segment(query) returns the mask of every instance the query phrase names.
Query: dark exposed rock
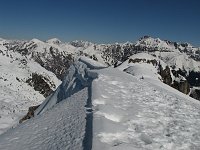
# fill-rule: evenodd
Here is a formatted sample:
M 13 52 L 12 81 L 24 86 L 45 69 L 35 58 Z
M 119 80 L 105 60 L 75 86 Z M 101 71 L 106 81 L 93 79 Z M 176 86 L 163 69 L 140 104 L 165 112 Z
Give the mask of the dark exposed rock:
M 182 76 L 185 77 L 187 76 L 187 71 L 183 69 L 182 71 L 179 67 L 179 70 L 172 70 L 172 72 L 175 77 L 179 77 L 180 74 Z
M 57 53 L 51 46 L 50 51 L 50 56 L 45 58 L 46 59 L 44 63 L 44 59 L 42 55 L 43 54 L 35 54 L 37 55 L 33 56 L 33 59 L 37 62 L 43 67 L 48 70 L 54 73 L 58 78 L 58 79 L 62 80 L 65 75 L 65 74 L 67 70 L 73 62 L 74 60 L 71 54 L 65 55 L 61 54 L 63 53 Z
M 152 66 L 157 66 L 158 64 L 157 60 L 153 59 L 154 60 L 147 60 L 147 63 L 152 64 L 154 65 Z
M 21 123 L 25 121 L 26 120 L 30 119 L 30 118 L 34 117 L 34 111 L 41 105 L 36 105 L 38 106 L 33 106 L 29 107 L 28 112 L 23 118 L 19 120 L 19 123 Z
M 27 65 L 27 60 L 25 59 L 23 59 L 19 61 L 24 65 Z
M 141 59 L 135 58 L 137 59 L 129 59 L 128 63 L 133 63 L 146 62 L 146 59 Z
M 159 72 L 162 78 L 164 83 L 170 85 L 171 85 L 172 81 L 171 74 L 170 73 L 170 69 L 167 65 L 166 67 L 163 71 L 163 69 L 161 65 L 159 67 L 160 72 Z
M 20 80 L 17 76 L 16 79 L 19 83 L 20 81 Z
M 196 90 L 192 90 L 190 96 L 195 99 L 200 100 L 200 89 L 194 89 Z
M 33 90 L 40 91 L 38 92 L 45 96 L 46 97 L 50 95 L 53 91 L 48 83 L 46 82 L 49 82 L 50 84 L 50 82 L 47 78 L 42 76 L 43 75 L 39 75 L 36 73 L 32 73 L 32 78 L 29 78 L 26 82 L 31 86 L 35 89 Z M 53 84 L 50 86 L 54 87 L 56 86 Z
M 172 80 L 170 72 L 170 69 L 167 65 L 166 67 L 163 71 L 162 66 L 158 67 L 160 68 L 160 72 L 159 72 L 162 78 L 164 83 L 169 85 L 174 88 L 185 94 L 188 94 L 190 91 L 190 85 L 187 80 L 182 80 L 179 82 L 175 81 L 174 80 L 172 84 Z M 172 72 L 175 77 L 179 77 L 180 74 L 182 74 L 183 76 L 184 72 L 180 70 L 177 71 L 173 70 L 172 71 Z
M 158 64 L 157 60 L 153 59 L 153 60 L 139 59 L 138 58 L 134 59 L 129 59 L 128 63 L 134 63 L 145 62 L 149 64 L 153 64 L 153 66 L 157 66 Z
M 190 86 L 188 82 L 186 81 L 188 80 L 183 80 L 179 82 L 175 81 L 173 82 L 175 83 L 171 84 L 172 87 L 176 89 L 185 94 L 188 94 L 190 91 Z
M 28 49 L 26 48 L 22 49 L 19 49 L 17 50 L 19 53 L 23 55 L 27 55 L 28 53 Z
M 189 72 L 189 76 L 186 77 L 186 78 L 192 87 L 193 86 L 200 86 L 200 72 L 196 72 L 193 71 Z

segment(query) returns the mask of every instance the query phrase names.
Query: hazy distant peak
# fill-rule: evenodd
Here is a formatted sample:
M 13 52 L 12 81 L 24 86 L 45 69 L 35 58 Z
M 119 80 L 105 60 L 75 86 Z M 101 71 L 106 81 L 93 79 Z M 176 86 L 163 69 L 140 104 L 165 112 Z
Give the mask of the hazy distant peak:
M 75 47 L 88 47 L 94 44 L 88 41 L 78 40 L 76 40 L 69 43 Z
M 34 38 L 31 40 L 30 41 L 30 42 L 37 43 L 42 43 L 44 42 L 38 39 Z
M 63 42 L 57 38 L 53 38 L 48 40 L 45 42 L 52 44 L 59 44 Z

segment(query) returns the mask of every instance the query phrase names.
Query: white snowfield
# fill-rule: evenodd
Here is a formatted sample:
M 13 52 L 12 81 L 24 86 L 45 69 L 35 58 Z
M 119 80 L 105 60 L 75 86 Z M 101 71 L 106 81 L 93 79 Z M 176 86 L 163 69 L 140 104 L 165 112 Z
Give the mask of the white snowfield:
M 138 75 L 134 76 L 113 68 L 94 69 L 102 67 L 97 64 L 92 64 L 92 62 L 82 58 L 81 62 L 74 64 L 70 69 L 68 75 L 52 96 L 46 99 L 37 112 L 34 118 L 12 129 L 0 136 L 0 150 L 91 150 L 157 150 L 200 150 L 200 103 L 155 79 L 147 75 L 142 80 Z M 95 66 L 91 71 L 89 63 Z

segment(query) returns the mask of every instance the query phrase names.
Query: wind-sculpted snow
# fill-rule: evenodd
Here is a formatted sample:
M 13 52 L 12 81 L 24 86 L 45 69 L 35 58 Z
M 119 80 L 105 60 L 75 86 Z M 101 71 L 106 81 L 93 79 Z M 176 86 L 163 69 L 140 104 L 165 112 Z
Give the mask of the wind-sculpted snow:
M 36 111 L 35 114 L 40 114 L 45 111 L 52 108 L 54 105 L 76 93 L 86 87 L 90 86 L 92 80 L 97 77 L 97 73 L 96 75 L 95 73 L 90 71 L 90 69 L 100 68 L 96 64 L 92 64 L 93 62 L 94 61 L 87 62 L 87 59 L 82 58 L 80 61 L 78 61 L 71 66 L 68 70 L 67 74 L 62 83 L 58 88 L 55 93 L 48 97 L 40 106 Z M 82 63 L 83 62 L 85 63 Z
M 91 149 L 92 145 L 92 108 L 91 100 L 92 90 L 91 86 L 92 84 L 92 80 L 97 77 L 97 73 L 93 72 L 88 66 L 92 66 L 92 70 L 99 67 L 92 60 L 82 59 L 86 63 L 82 63 L 81 60 L 74 63 L 68 70 L 68 72 L 64 80 L 57 90 L 42 103 L 35 113 L 35 117 L 29 121 L 28 121 L 9 131 L 0 137 L 0 149 L 19 150 L 40 149 L 55 150 L 53 149 L 61 150 L 65 149 L 74 150 L 78 150 L 82 149 L 87 150 Z

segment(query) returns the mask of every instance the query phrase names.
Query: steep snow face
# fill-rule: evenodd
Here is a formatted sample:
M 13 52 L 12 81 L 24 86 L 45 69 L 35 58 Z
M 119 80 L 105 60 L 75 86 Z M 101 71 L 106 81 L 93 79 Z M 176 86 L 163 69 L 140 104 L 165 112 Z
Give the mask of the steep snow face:
M 92 60 L 84 57 L 80 57 L 79 60 L 80 61 L 75 62 L 68 70 L 68 72 L 62 83 L 55 92 L 55 93 L 48 97 L 40 106 L 35 112 L 35 115 L 38 115 L 50 109 L 58 103 L 63 100 L 69 97 L 75 93 L 76 93 L 86 87 L 92 86 L 91 85 L 91 83 L 94 78 L 97 78 L 97 74 L 93 72 L 89 71 L 92 69 L 98 69 L 105 68 L 103 65 Z
M 77 62 L 68 69 L 68 73 L 61 85 L 59 87 L 54 94 L 47 98 L 40 106 L 36 111 L 35 114 L 39 115 L 40 114 L 51 108 L 58 103 L 63 100 L 84 88 L 85 87 L 86 87 L 89 81 L 87 81 L 87 79 L 85 69 L 88 67 L 82 63 Z

